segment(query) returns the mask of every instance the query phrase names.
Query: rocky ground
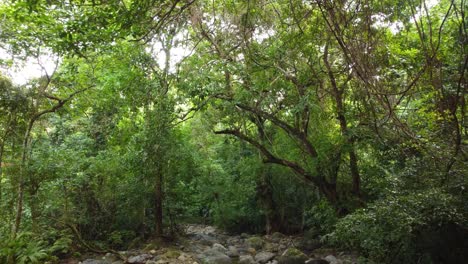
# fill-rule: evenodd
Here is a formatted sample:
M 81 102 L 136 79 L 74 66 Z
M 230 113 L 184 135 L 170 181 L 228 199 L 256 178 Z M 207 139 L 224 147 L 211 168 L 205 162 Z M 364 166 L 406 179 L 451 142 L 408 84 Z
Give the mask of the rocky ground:
M 159 243 L 148 243 L 144 249 L 119 252 L 121 257 L 111 253 L 99 256 L 93 256 L 83 260 L 64 260 L 62 264 L 121 264 L 125 263 L 146 264 L 165 264 L 169 263 L 188 264 L 281 264 L 346 264 L 357 263 L 357 257 L 351 253 L 337 252 L 332 249 L 323 248 L 313 233 L 307 233 L 303 236 L 288 236 L 278 233 L 262 236 L 244 234 L 238 235 L 229 235 L 211 226 L 195 225 L 187 225 L 186 230 L 187 235 L 173 243 L 163 246 Z M 120 258 L 124 257 L 125 261 Z

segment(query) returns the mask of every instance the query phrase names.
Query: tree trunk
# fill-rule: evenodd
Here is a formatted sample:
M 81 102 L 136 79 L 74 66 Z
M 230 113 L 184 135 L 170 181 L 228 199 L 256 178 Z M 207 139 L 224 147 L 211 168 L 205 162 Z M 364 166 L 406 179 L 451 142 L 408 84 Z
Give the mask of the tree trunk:
M 354 150 L 354 146 L 352 142 L 351 141 L 352 146 L 351 144 L 349 152 L 350 162 L 350 166 L 353 183 L 352 184 L 352 190 L 354 194 L 358 197 L 361 197 L 360 184 L 360 176 L 357 163 L 357 156 Z
M 274 200 L 273 191 L 271 184 L 270 165 L 268 164 L 263 164 L 261 171 L 260 176 L 257 182 L 257 196 L 265 213 L 265 232 L 268 234 L 279 231 L 281 224 L 277 215 L 277 210 L 276 205 Z M 264 120 L 260 116 L 256 116 L 251 119 L 256 124 L 260 139 L 260 140 L 263 145 L 270 144 L 267 137 L 264 127 Z M 259 150 L 260 157 L 262 154 Z
M 38 208 L 38 204 L 37 193 L 39 188 L 37 187 L 38 188 L 34 187 L 33 188 L 29 194 L 31 198 L 30 204 L 31 216 L 32 230 L 35 234 L 36 233 L 39 231 L 38 224 L 38 219 L 40 215 L 40 211 Z
M 158 237 L 162 237 L 163 233 L 163 209 L 162 205 L 163 199 L 163 193 L 162 189 L 163 179 L 162 171 L 160 167 L 160 164 L 155 165 L 158 166 L 157 171 L 155 186 L 155 236 Z
M 269 166 L 264 163 L 260 177 L 260 178 L 257 182 L 257 196 L 261 205 L 265 213 L 265 230 L 266 234 L 271 234 L 271 233 L 279 231 L 280 227 L 279 219 L 277 216 L 277 210 L 273 195 L 273 191 L 271 187 L 270 177 L 269 172 Z
M 349 163 L 351 172 L 352 182 L 352 191 L 355 196 L 360 197 L 360 175 L 357 162 L 357 157 L 356 153 L 354 149 L 354 140 L 349 134 L 348 124 L 345 115 L 345 109 L 343 97 L 343 85 L 339 88 L 330 64 L 328 60 L 328 45 L 326 45 L 323 60 L 328 72 L 328 76 L 331 84 L 332 92 L 336 107 L 336 112 L 338 121 L 339 121 L 341 133 L 345 139 L 347 144 L 349 148 L 348 154 L 350 159 Z
M 22 156 L 19 175 L 19 179 L 17 204 L 15 222 L 12 232 L 12 238 L 15 239 L 18 232 L 20 228 L 22 217 L 23 210 L 24 190 L 24 171 L 25 169 L 28 150 L 29 140 L 32 128 L 34 123 L 36 119 L 34 118 L 30 120 L 30 121 L 23 140 L 22 151 Z
M 4 142 L 3 140 L 0 146 L 0 205 L 3 197 L 2 188 L 3 170 L 3 162 L 4 146 Z

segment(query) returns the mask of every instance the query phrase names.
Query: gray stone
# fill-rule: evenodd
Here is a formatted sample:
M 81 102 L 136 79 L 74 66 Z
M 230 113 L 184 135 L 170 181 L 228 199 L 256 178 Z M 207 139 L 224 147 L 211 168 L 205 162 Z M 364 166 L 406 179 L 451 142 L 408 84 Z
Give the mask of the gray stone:
M 223 253 L 218 251 L 218 250 L 213 248 L 205 251 L 201 254 L 198 256 L 203 264 L 231 264 L 232 262 L 231 258 Z
M 256 263 L 254 259 L 251 255 L 241 255 L 239 258 L 239 262 L 237 263 L 242 264 L 254 264 Z
M 222 245 L 218 243 L 214 243 L 212 247 L 220 252 L 224 253 L 225 254 L 226 254 L 228 250 Z
M 129 258 L 128 258 L 127 262 L 133 264 L 143 264 L 147 262 L 145 261 L 152 259 L 153 257 L 152 255 L 148 254 L 140 254 L 142 255 L 133 256 Z
M 274 252 L 278 252 L 279 250 L 279 244 L 275 243 L 267 243 L 264 245 L 264 249 L 267 251 Z
M 255 237 L 251 237 L 246 240 L 248 245 L 251 247 L 256 249 L 257 250 L 262 248 L 264 244 L 264 243 L 263 239 L 257 236 L 253 236 Z
M 80 263 L 85 264 L 106 264 L 111 263 L 105 260 L 99 260 L 91 259 L 87 259 L 83 261 Z
M 285 235 L 279 232 L 274 232 L 271 236 L 271 240 L 275 242 L 278 242 L 285 237 Z
M 278 263 L 281 264 L 303 264 L 309 259 L 304 253 L 299 250 L 295 248 L 288 248 L 278 259 Z
M 239 253 L 238 249 L 234 246 L 229 246 L 228 249 L 229 250 L 225 253 L 230 257 L 239 257 Z
M 210 246 L 216 243 L 217 243 L 216 238 L 215 238 L 212 236 L 204 234 L 195 234 L 193 235 L 192 236 L 193 240 L 198 241 L 203 245 L 207 245 Z
M 331 264 L 342 264 L 342 261 L 338 259 L 334 256 L 333 255 L 329 255 L 324 258 L 324 259 L 330 263 Z
M 275 257 L 275 254 L 274 254 L 270 252 L 258 252 L 260 253 L 256 254 L 255 259 L 257 262 L 262 264 L 266 263 L 271 260 Z

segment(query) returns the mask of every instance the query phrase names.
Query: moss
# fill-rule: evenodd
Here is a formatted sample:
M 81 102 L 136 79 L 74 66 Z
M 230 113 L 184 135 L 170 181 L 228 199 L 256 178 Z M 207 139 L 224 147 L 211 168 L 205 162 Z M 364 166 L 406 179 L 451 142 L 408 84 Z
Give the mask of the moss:
M 163 256 L 167 258 L 172 259 L 178 258 L 181 254 L 178 250 L 172 249 L 168 249 L 168 250 Z
M 302 264 L 309 259 L 308 258 L 302 251 L 301 251 L 295 248 L 288 248 L 278 260 L 278 263 L 281 264 Z
M 262 248 L 264 244 L 264 242 L 262 238 L 255 236 L 247 239 L 247 244 L 251 247 L 257 249 L 257 250 Z

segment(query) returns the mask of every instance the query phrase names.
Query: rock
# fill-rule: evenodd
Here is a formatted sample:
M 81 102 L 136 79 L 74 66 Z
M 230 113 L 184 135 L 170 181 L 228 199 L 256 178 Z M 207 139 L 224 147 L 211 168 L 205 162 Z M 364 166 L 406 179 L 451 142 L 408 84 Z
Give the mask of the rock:
M 229 250 L 225 253 L 230 257 L 239 257 L 239 253 L 238 249 L 234 246 L 229 246 L 228 249 Z
M 201 254 L 199 256 L 200 259 L 203 264 L 231 264 L 232 262 L 231 258 L 223 253 L 218 251 L 219 250 L 215 249 L 212 248 L 205 251 Z
M 117 260 L 117 261 L 112 262 L 112 264 L 123 264 L 125 263 L 121 260 Z
M 103 260 L 87 259 L 79 263 L 84 264 L 105 264 L 112 263 L 104 260 Z
M 295 248 L 288 248 L 278 259 L 278 263 L 281 264 L 304 264 L 308 259 L 308 258 L 304 253 L 299 250 Z
M 181 261 L 186 261 L 188 258 L 188 256 L 184 254 L 181 254 L 177 259 Z
M 274 232 L 271 236 L 271 240 L 275 242 L 278 242 L 285 237 L 285 235 L 279 232 Z
M 251 255 L 241 255 L 239 258 L 239 262 L 237 263 L 242 264 L 254 264 L 256 263 L 254 259 Z
M 278 252 L 279 246 L 277 243 L 265 243 L 264 248 L 267 251 L 274 252 Z
M 337 259 L 336 257 L 332 255 L 329 255 L 324 258 L 324 259 L 330 263 L 331 264 L 342 264 L 342 261 Z
M 226 254 L 228 250 L 222 245 L 218 243 L 214 243 L 216 244 L 213 244 L 212 248 L 218 250 L 218 251 L 223 253 Z
M 259 263 L 263 264 L 266 263 L 271 260 L 275 257 L 275 254 L 271 253 L 272 252 L 268 252 L 264 251 L 266 252 L 259 252 L 259 253 L 255 255 L 255 260 Z
M 156 241 L 153 241 L 149 243 L 144 247 L 143 251 L 147 251 L 156 250 L 159 248 L 160 248 L 160 242 Z
M 212 226 L 208 226 L 204 229 L 203 233 L 209 235 L 215 234 L 216 232 L 216 228 Z
M 129 258 L 128 258 L 127 262 L 129 263 L 136 264 L 143 264 L 147 262 L 145 261 L 152 259 L 153 257 L 152 255 L 148 254 L 140 254 L 142 255 L 133 256 Z
M 247 251 L 249 254 L 254 255 L 256 254 L 256 249 L 254 248 L 248 248 Z
M 257 236 L 255 236 L 247 239 L 247 244 L 251 247 L 256 249 L 257 250 L 262 248 L 264 244 L 264 243 L 263 239 Z
M 329 262 L 323 259 L 314 259 L 306 261 L 306 264 L 329 264 Z
M 246 233 L 241 233 L 240 237 L 244 239 L 246 239 L 250 236 Z
M 212 236 L 204 234 L 196 234 L 192 235 L 193 240 L 198 241 L 203 245 L 207 245 L 210 246 L 216 243 L 217 243 L 216 239 Z
M 242 243 L 240 236 L 233 236 L 235 237 L 231 237 L 227 238 L 226 243 L 230 245 L 233 245 Z
M 314 238 L 309 238 L 305 237 L 300 241 L 299 246 L 300 248 L 307 251 L 312 251 L 316 249 L 321 247 L 321 244 L 319 240 Z
M 110 260 L 111 262 L 116 261 L 118 260 L 117 256 L 111 253 L 107 253 L 103 258 L 103 260 Z
M 170 249 L 168 249 L 163 255 L 165 258 L 172 259 L 178 258 L 181 254 L 178 250 Z

